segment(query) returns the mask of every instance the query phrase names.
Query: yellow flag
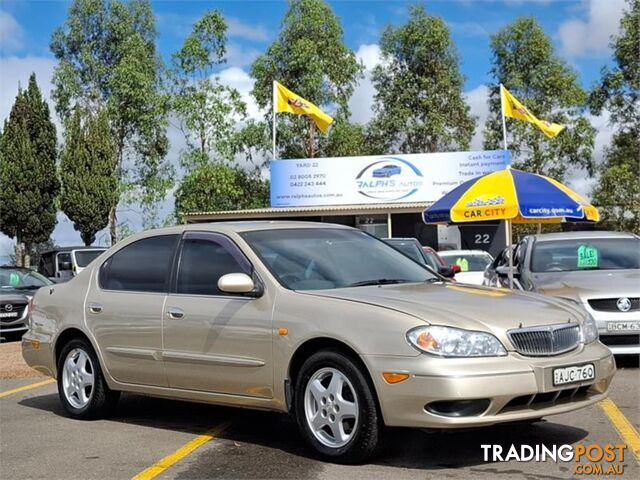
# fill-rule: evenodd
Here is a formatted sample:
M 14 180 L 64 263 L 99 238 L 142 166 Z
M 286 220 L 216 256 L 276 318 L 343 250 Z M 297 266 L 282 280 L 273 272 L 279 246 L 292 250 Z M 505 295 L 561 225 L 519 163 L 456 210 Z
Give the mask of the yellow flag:
M 553 138 L 559 134 L 565 127 L 562 125 L 538 119 L 503 86 L 501 84 L 501 98 L 503 109 L 503 115 L 535 124 L 548 138 Z
M 274 107 L 276 112 L 286 112 L 310 117 L 317 127 L 324 133 L 328 132 L 329 125 L 335 120 L 315 105 L 291 91 L 278 82 L 274 80 Z

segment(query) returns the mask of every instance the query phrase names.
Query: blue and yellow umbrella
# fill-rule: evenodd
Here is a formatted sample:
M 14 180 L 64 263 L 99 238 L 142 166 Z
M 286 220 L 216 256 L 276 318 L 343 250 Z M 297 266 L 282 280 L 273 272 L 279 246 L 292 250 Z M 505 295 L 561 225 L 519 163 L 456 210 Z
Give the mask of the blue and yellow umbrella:
M 551 178 L 508 168 L 478 177 L 461 184 L 423 212 L 424 223 L 443 223 L 482 222 L 496 220 L 505 220 L 516 223 L 559 223 L 569 221 L 577 221 L 598 222 L 600 213 L 586 199 L 574 191 Z

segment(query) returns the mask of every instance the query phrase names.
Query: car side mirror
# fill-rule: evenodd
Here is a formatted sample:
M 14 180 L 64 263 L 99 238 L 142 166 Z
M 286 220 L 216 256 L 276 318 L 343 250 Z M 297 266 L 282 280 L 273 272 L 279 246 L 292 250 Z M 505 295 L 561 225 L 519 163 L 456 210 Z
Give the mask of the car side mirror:
M 501 266 L 496 268 L 496 272 L 498 276 L 504 278 L 508 278 L 509 274 L 509 270 L 511 268 L 508 266 Z M 512 267 L 512 272 L 513 278 L 520 278 L 520 273 L 517 267 Z
M 246 294 L 253 293 L 257 293 L 256 285 L 251 277 L 244 273 L 230 273 L 220 277 L 217 284 L 219 290 L 225 293 Z
M 453 270 L 454 274 L 459 273 L 462 271 L 460 266 L 456 264 L 454 264 L 449 267 Z
M 72 267 L 71 262 L 65 261 L 61 261 L 63 262 L 58 262 L 58 270 L 63 271 L 73 270 L 72 269 Z
M 454 269 L 455 268 L 442 266 L 438 268 L 438 273 L 444 277 L 447 278 L 454 278 L 456 273 Z

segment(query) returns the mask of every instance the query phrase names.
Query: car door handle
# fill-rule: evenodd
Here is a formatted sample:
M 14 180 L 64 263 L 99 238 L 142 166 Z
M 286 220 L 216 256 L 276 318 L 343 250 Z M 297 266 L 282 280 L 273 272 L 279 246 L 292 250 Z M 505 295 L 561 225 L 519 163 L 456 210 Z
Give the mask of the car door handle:
M 182 318 L 184 315 L 184 311 L 178 308 L 172 307 L 167 310 L 167 314 L 170 318 L 174 319 L 178 319 Z
M 102 305 L 97 303 L 90 303 L 88 306 L 90 312 L 96 314 L 101 312 L 102 310 Z

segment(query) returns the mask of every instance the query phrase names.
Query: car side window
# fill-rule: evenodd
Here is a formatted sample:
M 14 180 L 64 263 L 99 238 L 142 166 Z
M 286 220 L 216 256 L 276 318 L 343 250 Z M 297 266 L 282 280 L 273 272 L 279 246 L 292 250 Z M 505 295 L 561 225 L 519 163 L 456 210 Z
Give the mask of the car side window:
M 105 289 L 112 290 L 161 293 L 167 291 L 171 272 L 174 251 L 179 235 L 162 235 L 147 238 L 137 241 L 125 247 L 114 254 L 101 266 L 99 278 L 100 286 Z
M 205 295 L 227 295 L 218 289 L 218 279 L 224 275 L 231 273 L 250 273 L 247 268 L 242 266 L 227 247 L 211 239 L 199 238 L 186 238 L 183 242 L 177 276 L 176 292 L 182 294 Z

